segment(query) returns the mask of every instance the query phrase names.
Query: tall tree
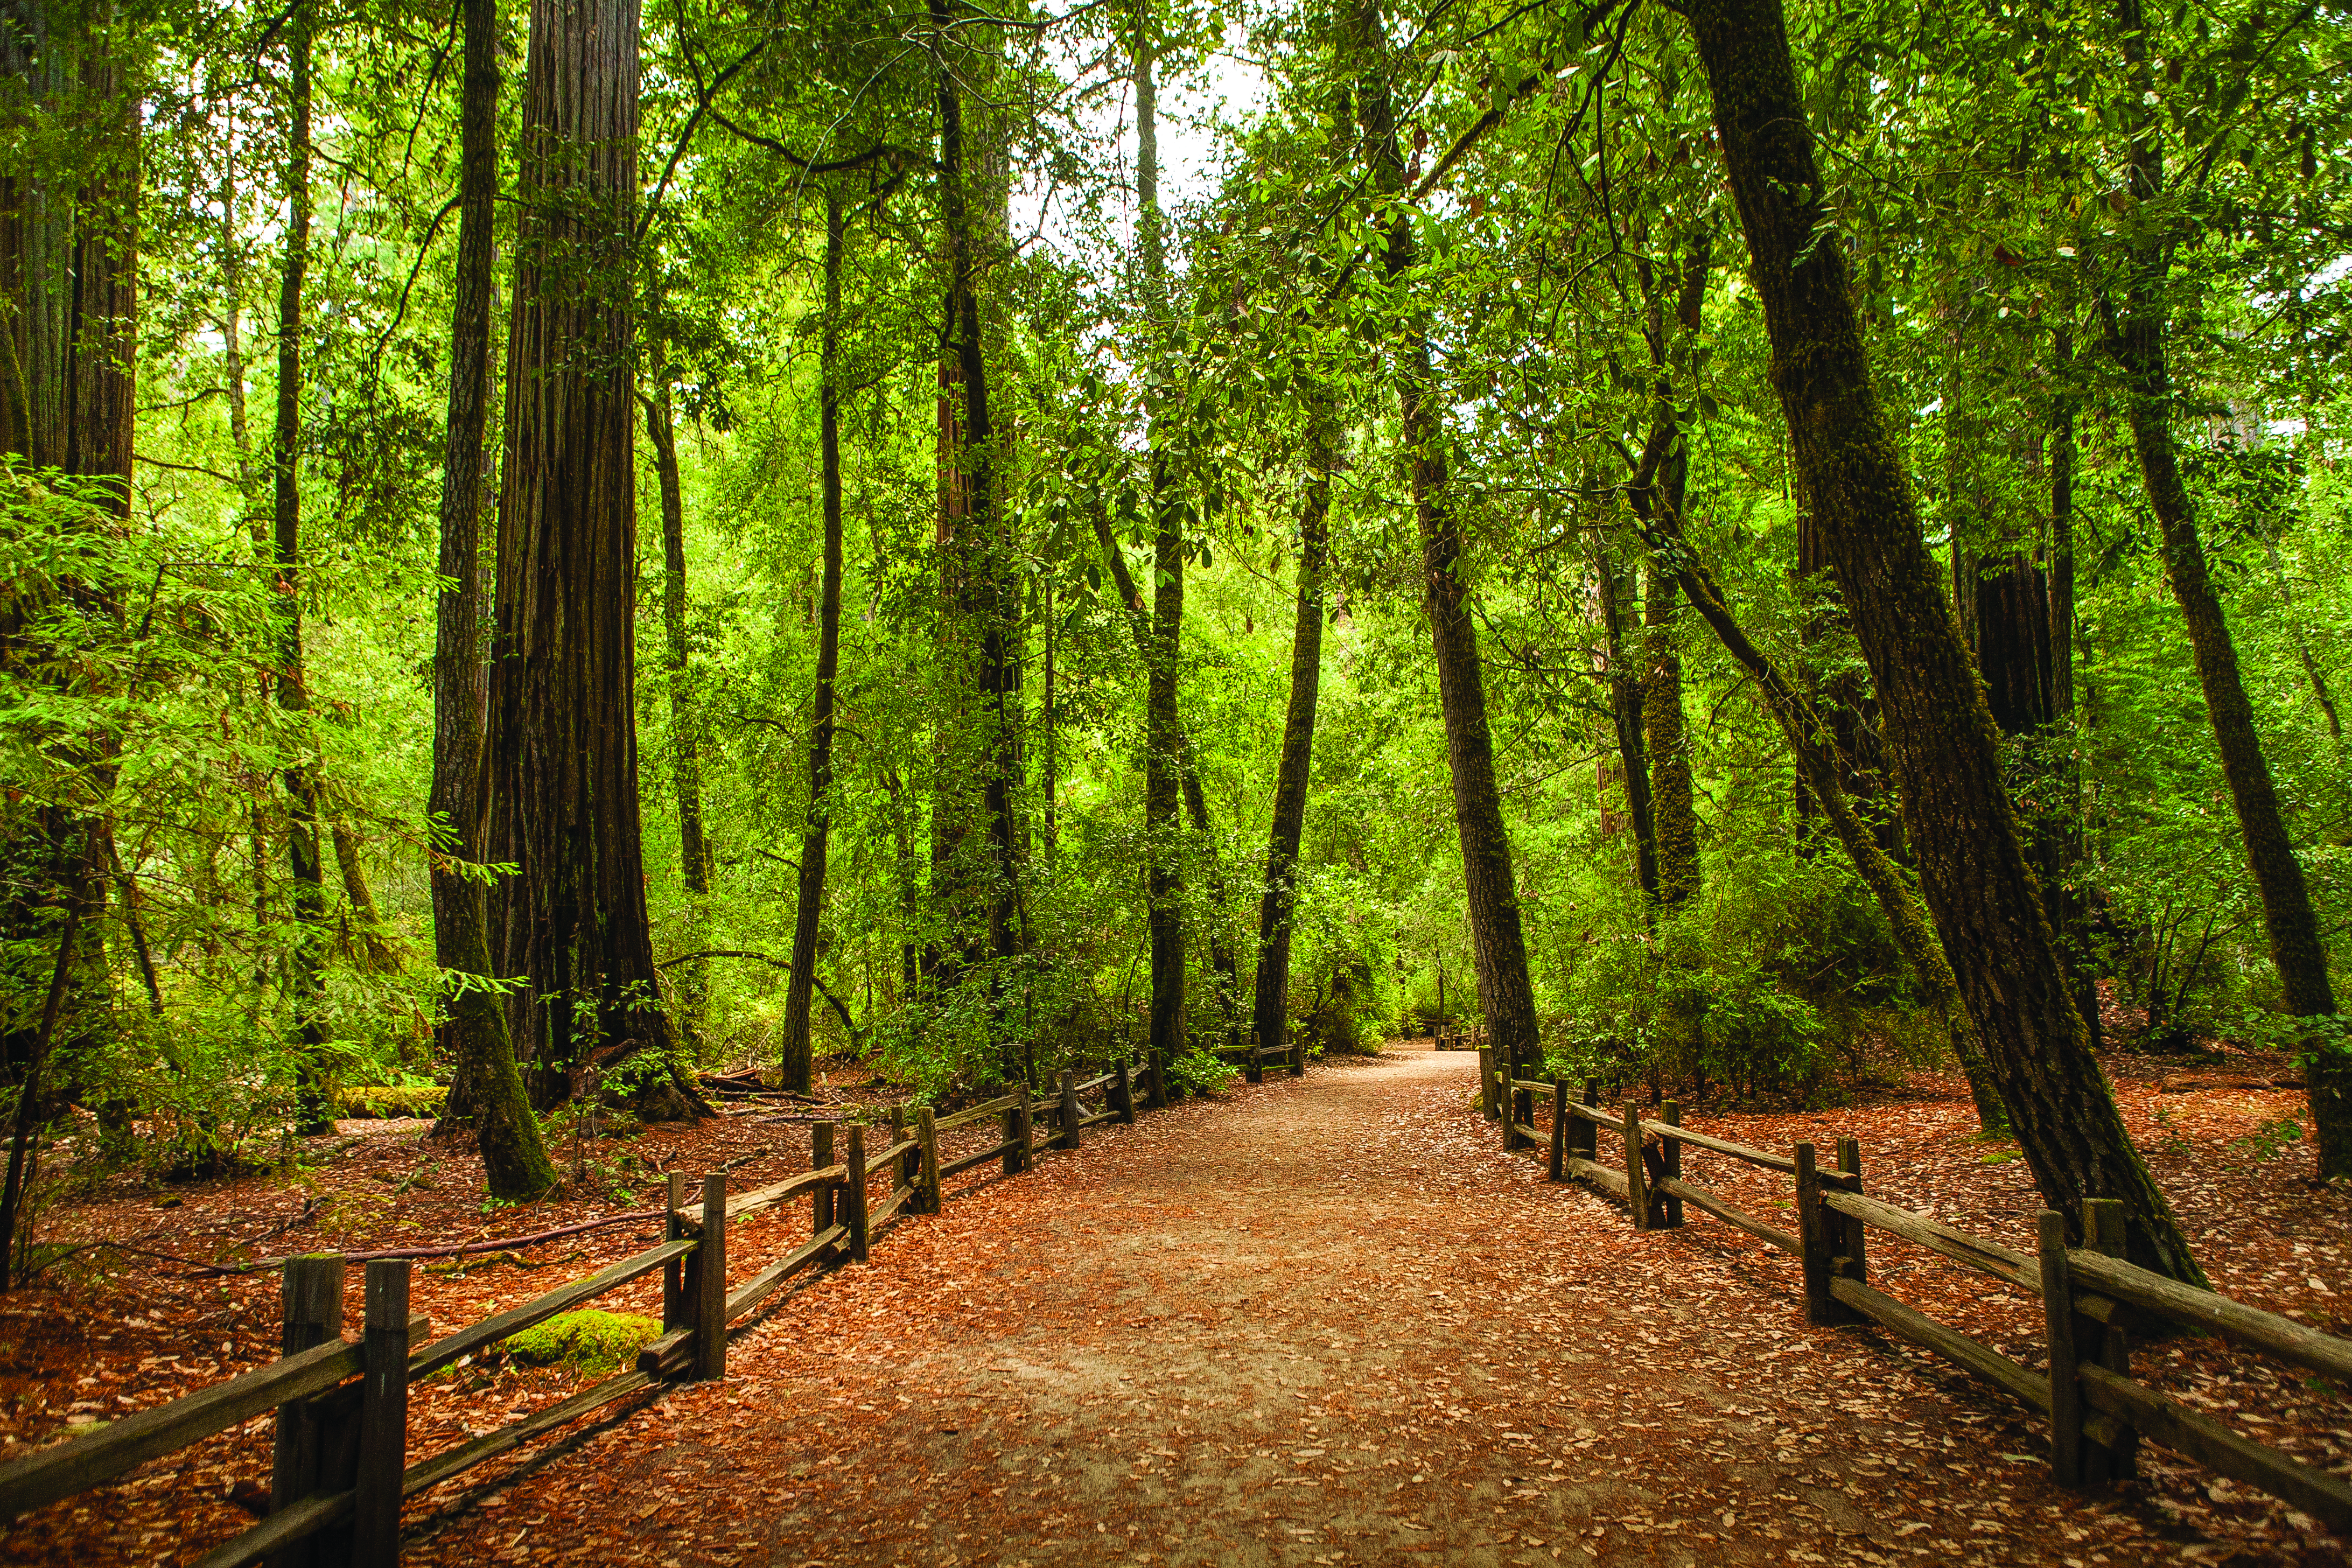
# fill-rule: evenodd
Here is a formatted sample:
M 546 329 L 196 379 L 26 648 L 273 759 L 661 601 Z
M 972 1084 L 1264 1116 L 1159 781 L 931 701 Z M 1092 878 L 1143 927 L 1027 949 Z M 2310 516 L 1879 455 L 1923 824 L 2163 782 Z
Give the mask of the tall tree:
M 285 184 L 288 216 L 278 308 L 276 404 L 272 447 L 274 605 L 277 618 L 274 679 L 276 701 L 293 731 L 293 756 L 281 773 L 288 805 L 287 850 L 294 927 L 289 952 L 289 985 L 294 1008 L 299 1078 L 297 1131 L 310 1135 L 331 1130 L 331 1109 L 325 1082 L 327 1037 L 323 1018 L 324 912 L 315 731 L 304 667 L 299 483 L 300 472 L 303 306 L 310 249 L 312 19 L 307 0 L 295 0 L 286 21 L 290 117 Z
M 1254 1023 L 1257 1042 L 1272 1050 L 1285 1040 L 1298 858 L 1309 784 L 1320 677 L 1324 609 L 1322 582 L 1328 552 L 1328 517 L 1337 441 L 1329 393 L 1318 386 L 1307 399 L 1306 490 L 1301 507 L 1288 698 L 1278 762 L 1259 916 L 1258 956 L 1255 980 Z
M 803 1094 L 812 1088 L 811 1011 L 833 809 L 835 710 L 843 563 L 841 463 L 839 419 L 843 374 L 841 287 L 845 248 L 845 211 L 838 195 L 827 195 L 820 380 L 819 426 L 824 546 L 819 605 L 819 635 L 809 752 L 809 796 L 801 849 L 795 917 L 781 1055 L 783 1087 Z
M 1401 420 L 1422 552 L 1423 605 L 1430 626 L 1482 1007 L 1494 1049 L 1516 1068 L 1533 1063 L 1538 1048 L 1535 1008 L 1507 829 L 1503 818 L 1475 625 L 1471 613 L 1463 526 L 1449 487 L 1450 463 L 1424 308 L 1412 305 L 1392 339 Z M 1388 209 L 1383 221 L 1383 269 L 1391 284 L 1402 283 L 1420 263 L 1412 205 L 1403 201 L 1406 172 L 1395 129 L 1389 67 L 1378 5 L 1358 0 L 1349 15 L 1349 48 L 1360 80 L 1360 122 L 1372 187 Z
M 496 135 L 499 90 L 497 0 L 464 0 L 460 132 L 459 234 L 455 275 L 442 488 L 436 629 L 433 770 L 427 807 L 438 838 L 430 863 L 436 958 L 445 980 L 440 1045 L 454 1075 L 444 1125 L 472 1125 L 492 1195 L 509 1200 L 534 1196 L 556 1180 L 517 1066 L 507 1013 L 495 994 L 485 889 L 473 868 L 484 860 L 484 731 L 487 683 L 481 633 L 486 595 L 480 532 L 487 489 L 488 413 L 494 378 L 489 333 L 495 290 Z
M 1182 1053 L 1185 1044 L 1185 958 L 1179 781 L 1184 740 L 1177 711 L 1185 565 L 1181 505 L 1174 490 L 1168 419 L 1153 389 L 1160 375 L 1147 374 L 1150 502 L 1153 534 L 1153 594 L 1148 649 L 1144 814 L 1148 864 L 1147 918 L 1150 949 L 1150 1053 L 1154 1062 L 1165 1062 Z M 1135 8 L 1132 61 L 1138 147 L 1136 169 L 1138 270 L 1144 338 L 1143 363 L 1162 374 L 1168 306 L 1162 219 L 1160 205 L 1154 41 L 1150 0 L 1139 0 Z
M 2079 1226 L 2080 1200 L 2096 1195 L 2123 1201 L 2133 1259 L 2187 1281 L 2202 1276 L 2167 1202 L 2132 1145 L 2074 1005 L 2000 773 L 1995 729 L 1920 531 L 1916 501 L 1874 387 L 1842 245 L 1820 242 L 1831 223 L 1780 0 L 1689 0 L 1686 14 L 1707 76 L 1727 173 L 1745 229 L 1771 352 L 1770 374 L 1790 429 L 1795 457 L 1885 710 L 1889 742 L 1927 900 L 2028 1163 L 2046 1201 Z
M 2327 1019 L 2336 1014 L 2326 945 L 2253 719 L 2231 634 L 2206 562 L 2193 499 L 2182 480 L 2172 427 L 2174 394 L 2167 347 L 2174 217 L 2168 211 L 2163 143 L 2155 111 L 2148 23 L 2138 0 L 2116 0 L 2126 79 L 2120 111 L 2130 134 L 2123 299 L 2103 298 L 2113 353 L 2125 374 L 2128 421 L 2146 492 L 2161 531 L 2165 569 L 2185 620 L 2199 679 L 2257 890 L 2286 1009 L 2299 1019 Z M 2306 1079 L 2321 1176 L 2352 1175 L 2352 1053 L 2342 1040 L 2315 1029 L 2307 1041 Z
M 695 676 L 688 623 L 688 585 L 684 531 L 684 499 L 672 403 L 670 368 L 665 364 L 657 368 L 653 394 L 644 399 L 646 432 L 655 450 L 664 562 L 663 593 L 664 669 L 670 695 L 672 779 L 677 800 L 681 875 L 688 906 L 684 957 L 675 963 L 676 1028 L 688 1051 L 698 1049 L 707 1000 L 709 906 L 713 854 L 706 834 L 702 776 L 703 717 Z
M 501 970 L 521 980 L 509 1008 L 519 1051 L 534 1064 L 537 1099 L 551 1104 L 577 1090 L 582 1071 L 646 1056 L 638 1098 L 646 1113 L 676 1113 L 690 1087 L 659 997 L 645 897 L 634 715 L 635 558 L 633 247 L 640 69 L 637 0 L 532 0 L 517 210 L 518 255 L 510 318 L 498 575 L 488 705 L 489 858 L 519 867 L 495 893 Z

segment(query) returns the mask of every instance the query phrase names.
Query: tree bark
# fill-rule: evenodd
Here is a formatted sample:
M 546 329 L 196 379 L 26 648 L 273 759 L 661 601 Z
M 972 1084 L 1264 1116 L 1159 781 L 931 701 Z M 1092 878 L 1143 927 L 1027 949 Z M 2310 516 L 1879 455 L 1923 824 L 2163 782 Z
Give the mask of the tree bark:
M 519 1052 L 533 1062 L 536 1099 L 550 1105 L 576 1092 L 580 1074 L 644 1053 L 655 1063 L 640 1080 L 640 1110 L 674 1115 L 693 1087 L 676 1054 L 657 988 L 645 897 L 634 710 L 635 561 L 633 251 L 638 118 L 639 21 L 637 0 L 532 0 L 518 205 L 518 255 L 508 354 L 506 440 L 488 725 L 489 858 L 520 867 L 497 890 L 495 917 L 503 972 L 522 981 L 509 1005 Z
M 485 586 L 480 533 L 488 467 L 487 434 L 493 377 L 489 331 L 494 296 L 499 75 L 497 0 L 463 0 L 464 64 L 460 101 L 460 222 L 455 278 L 444 472 L 439 505 L 439 592 L 436 598 L 433 772 L 427 805 L 436 839 L 430 862 L 436 959 L 441 976 L 440 1050 L 454 1078 L 436 1136 L 467 1123 L 475 1130 L 490 1195 L 509 1201 L 537 1196 L 557 1181 L 515 1060 L 507 1011 L 493 990 L 486 895 L 482 882 L 466 869 L 485 859 L 484 730 L 488 686 L 482 639 Z
M 1822 186 L 1779 0 L 1690 0 L 1687 14 L 1706 70 L 1729 182 L 1744 225 L 1771 349 L 1770 374 L 1788 421 L 1795 455 L 1885 710 L 1889 744 L 1919 860 L 1922 886 L 2039 1191 L 2079 1235 L 2080 1200 L 2098 1195 L 2125 1203 L 2132 1259 L 2178 1279 L 2200 1282 L 2202 1276 L 2168 1204 L 2132 1145 L 2077 1016 L 2001 778 L 1993 723 L 1920 532 L 1916 500 L 1874 394 L 1840 241 L 1822 207 Z
M 1254 1024 L 1257 1042 L 1267 1049 L 1279 1048 L 1286 1038 L 1293 916 L 1296 905 L 1297 862 L 1308 792 L 1319 684 L 1323 617 L 1322 576 L 1327 563 L 1331 480 L 1337 459 L 1328 395 L 1311 394 L 1307 405 L 1307 490 L 1302 504 L 1289 693 L 1276 778 L 1259 918 L 1258 957 L 1255 979 Z
M 1449 461 L 1425 320 L 1415 310 L 1400 324 L 1394 336 L 1401 421 L 1422 552 L 1424 604 L 1430 627 L 1465 883 L 1466 910 L 1475 944 L 1480 1000 L 1495 1050 L 1516 1069 L 1532 1068 L 1539 1056 L 1536 1016 L 1507 830 L 1504 823 L 1483 685 L 1483 674 L 1465 573 L 1465 543 L 1449 487 Z M 1362 70 L 1361 121 L 1375 190 L 1391 205 L 1404 193 L 1404 166 L 1397 142 L 1378 6 L 1360 2 L 1351 12 L 1349 43 Z M 1394 285 L 1418 263 L 1411 210 L 1399 208 L 1386 220 L 1384 273 Z
M 294 1012 L 298 1077 L 296 1130 L 306 1136 L 331 1131 L 323 1020 L 324 903 L 316 765 L 316 737 L 304 668 L 300 556 L 301 339 L 310 224 L 311 14 L 306 0 L 297 0 L 287 23 L 291 114 L 285 184 L 289 213 L 279 299 L 275 423 L 272 446 L 276 700 L 296 737 L 294 758 L 280 771 L 288 808 L 286 841 L 293 921 L 289 953 L 289 990 Z
M 2200 684 L 2256 888 L 2286 1009 L 2298 1018 L 2329 1018 L 2336 1013 L 2326 949 L 2255 725 L 2228 624 L 2207 567 L 2194 503 L 2181 479 L 2170 421 L 2173 397 L 2167 352 L 2167 275 L 2172 237 L 2137 207 L 2126 228 L 2128 279 L 2121 311 L 2111 310 L 2112 350 L 2125 374 L 2133 441 L 2150 507 L 2159 523 L 2167 574 L 2184 617 Z M 2352 1055 L 2342 1041 L 2315 1029 L 2306 1041 L 2308 1092 L 2321 1178 L 2352 1175 Z M 2130 197 L 2142 205 L 2164 191 L 2163 149 L 2145 100 L 2154 89 L 2140 0 L 2117 0 L 2127 86 L 2122 109 L 2133 134 L 2128 163 Z
M 843 562 L 839 410 L 842 374 L 840 332 L 842 321 L 841 284 L 845 246 L 844 209 L 838 196 L 828 196 L 820 396 L 821 487 L 824 539 L 819 607 L 819 634 L 809 758 L 809 796 L 801 852 L 794 930 L 781 1055 L 783 1087 L 804 1094 L 812 1089 L 811 1001 L 825 880 L 834 782 L 833 758 Z
M 1633 839 L 1635 873 L 1645 922 L 1653 917 L 1659 897 L 1659 880 L 1645 720 L 1646 697 L 1639 658 L 1633 646 L 1641 612 L 1633 600 L 1635 577 L 1628 564 L 1620 560 L 1607 537 L 1595 537 L 1593 562 L 1602 620 L 1610 711 L 1626 811 Z M 1600 804 L 1604 824 L 1609 820 L 1605 788 Z
M 683 498 L 667 368 L 664 368 L 645 409 L 647 434 L 655 448 L 665 565 L 664 581 L 665 673 L 669 686 L 673 779 L 678 811 L 681 876 L 689 910 L 683 943 L 689 952 L 708 946 L 711 851 L 705 834 L 701 769 L 702 715 L 688 632 L 688 575 L 683 531 Z M 673 985 L 677 1035 L 689 1055 L 698 1053 L 708 992 L 708 964 L 699 959 L 679 963 Z

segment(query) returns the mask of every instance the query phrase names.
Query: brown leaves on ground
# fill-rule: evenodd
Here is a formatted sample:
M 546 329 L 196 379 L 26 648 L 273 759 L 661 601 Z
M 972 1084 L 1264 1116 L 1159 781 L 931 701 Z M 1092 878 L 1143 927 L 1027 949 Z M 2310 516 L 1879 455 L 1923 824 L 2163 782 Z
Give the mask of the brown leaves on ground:
M 726 1563 L 2336 1563 L 2343 1550 L 2281 1505 L 2155 1448 L 2137 1484 L 2078 1495 L 2050 1485 L 2044 1426 L 1998 1393 L 1872 1330 L 1804 1328 L 1793 1262 L 1698 1215 L 1681 1231 L 1634 1234 L 1618 1205 L 1542 1177 L 1468 1110 L 1475 1058 L 1409 1049 L 1088 1131 L 1086 1148 L 1009 1181 L 987 1166 L 959 1182 L 946 1215 L 897 1225 L 873 1258 L 787 1293 L 733 1337 L 729 1379 L 626 1401 L 411 1504 L 409 1562 Z M 2283 1135 L 2301 1100 L 2257 1060 L 2186 1073 L 2121 1058 L 2111 1065 L 2126 1116 L 2224 1291 L 2342 1331 L 2347 1200 L 2311 1184 L 2308 1148 Z M 276 1345 L 276 1278 L 187 1278 L 118 1258 L 68 1300 L 31 1293 L 9 1301 L 0 1424 L 16 1453 L 79 1416 L 139 1408 L 265 1360 Z M 645 1205 L 649 1186 L 482 1216 L 472 1162 L 418 1144 L 413 1128 L 354 1139 L 302 1180 L 219 1183 L 170 1212 L 127 1188 L 48 1222 L 44 1237 L 107 1236 L 186 1257 L 221 1252 L 319 1203 L 273 1249 L 376 1247 L 516 1234 Z M 1977 1140 L 1958 1082 L 1927 1077 L 1849 1110 L 1793 1115 L 1686 1112 L 1688 1124 L 1768 1147 L 1858 1134 L 1870 1192 L 2027 1248 L 2038 1200 L 2021 1167 Z M 266 1418 L 18 1523 L 0 1560 L 50 1563 L 187 1562 L 251 1521 L 236 1491 L 267 1479 Z M 2140 1352 L 2140 1374 L 2247 1432 L 2341 1474 L 2352 1451 L 2347 1399 L 2288 1367 L 2187 1339 Z M 415 1274 L 416 1304 L 445 1331 L 624 1256 L 653 1238 L 650 1223 L 570 1237 L 500 1260 Z M 2040 1361 L 2038 1302 L 1873 1233 L 1873 1282 L 2032 1364 Z M 568 1395 L 584 1378 L 488 1362 L 424 1385 L 412 1406 L 412 1458 Z M 805 1131 L 757 1111 L 635 1140 L 646 1169 L 704 1170 L 748 1154 L 740 1186 L 806 1166 Z M 1690 1150 L 1688 1176 L 1786 1224 L 1785 1180 Z M 734 1229 L 730 1270 L 740 1280 L 806 1234 L 804 1205 Z M 658 1313 L 656 1279 L 596 1304 Z M 953 1134 L 948 1156 L 993 1142 L 981 1127 Z

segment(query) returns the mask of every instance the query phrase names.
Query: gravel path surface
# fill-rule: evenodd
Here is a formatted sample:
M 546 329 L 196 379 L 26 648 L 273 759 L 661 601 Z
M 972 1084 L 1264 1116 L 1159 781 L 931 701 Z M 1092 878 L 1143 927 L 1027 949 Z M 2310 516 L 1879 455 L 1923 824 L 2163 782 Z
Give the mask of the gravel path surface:
M 408 1561 L 783 1564 L 1144 1563 L 2098 1563 L 2333 1562 L 2331 1548 L 2206 1546 L 2124 1495 L 2067 1495 L 2048 1484 L 2042 1436 L 1999 1396 L 1865 1331 L 1804 1329 L 1791 1265 L 1704 1218 L 1677 1233 L 1633 1234 L 1620 1209 L 1499 1151 L 1489 1128 L 1467 1113 L 1475 1056 L 1399 1048 L 1102 1130 L 1023 1180 L 982 1182 L 939 1217 L 902 1222 L 864 1266 L 825 1276 L 736 1337 L 725 1383 L 690 1387 L 552 1447 L 425 1527 Z

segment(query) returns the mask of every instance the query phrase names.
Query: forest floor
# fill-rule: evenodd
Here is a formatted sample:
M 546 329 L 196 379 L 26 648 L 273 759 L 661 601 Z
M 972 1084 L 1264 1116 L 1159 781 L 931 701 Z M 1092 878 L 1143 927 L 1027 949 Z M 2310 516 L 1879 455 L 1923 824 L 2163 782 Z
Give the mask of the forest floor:
M 974 1173 L 940 1216 L 900 1222 L 866 1264 L 820 1276 L 736 1331 L 725 1382 L 651 1392 L 411 1504 L 409 1563 L 885 1564 L 1791 1563 L 2340 1564 L 2347 1547 L 2273 1501 L 2153 1448 L 2140 1481 L 2081 1494 L 2051 1485 L 2042 1426 L 1996 1392 L 1872 1330 L 1805 1328 L 1793 1263 L 1699 1215 L 1681 1230 L 1635 1234 L 1620 1207 L 1574 1185 L 1550 1185 L 1470 1110 L 1475 1057 L 1398 1047 L 1097 1131 L 1024 1179 Z M 2352 1199 L 2313 1184 L 2308 1145 L 2283 1135 L 2302 1100 L 2263 1058 L 2196 1065 L 2110 1057 L 2125 1112 L 2221 1289 L 2343 1333 L 2352 1329 Z M 194 1276 L 161 1266 L 69 1280 L 66 1298 L 20 1295 L 0 1320 L 0 1455 L 265 1360 L 277 1316 L 268 1276 Z M 44 1238 L 109 1236 L 185 1258 L 199 1246 L 386 1246 L 446 1228 L 477 1174 L 397 1126 L 361 1132 L 300 1177 L 207 1184 L 159 1215 L 157 1190 L 125 1185 L 45 1220 Z M 2028 1247 L 2037 1203 L 2021 1166 L 1977 1139 L 1957 1080 L 1920 1074 L 1835 1111 L 1685 1114 L 1689 1124 L 1769 1146 L 1858 1134 L 1872 1193 Z M 184 1563 L 241 1527 L 268 1461 L 267 1419 L 19 1522 L 0 1543 L 0 1563 Z M 2143 1350 L 2139 1375 L 2338 1473 L 2352 1460 L 2352 1400 L 2313 1381 L 2193 1339 Z M 416 1278 L 416 1303 L 445 1331 L 640 1247 L 651 1225 L 622 1225 Z M 1873 1282 L 2030 1363 L 2039 1361 L 2039 1304 L 1874 1235 Z M 486 1363 L 418 1390 L 410 1444 L 418 1457 L 567 1394 L 579 1374 Z M 805 1166 L 804 1133 L 754 1112 L 636 1138 L 646 1168 L 700 1170 L 745 1154 L 744 1184 Z M 1697 1153 L 1690 1175 L 1770 1214 L 1778 1181 Z M 515 1235 L 593 1215 L 579 1198 L 536 1215 L 464 1215 L 485 1234 Z M 731 1273 L 743 1277 L 791 1242 L 791 1216 L 772 1237 L 748 1224 L 730 1233 Z

